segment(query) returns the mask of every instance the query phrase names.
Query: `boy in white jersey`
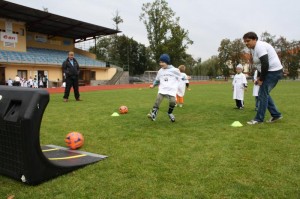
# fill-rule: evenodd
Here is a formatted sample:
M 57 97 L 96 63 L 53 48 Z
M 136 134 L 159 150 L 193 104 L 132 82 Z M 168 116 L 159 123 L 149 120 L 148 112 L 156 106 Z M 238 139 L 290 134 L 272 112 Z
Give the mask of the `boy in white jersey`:
M 159 108 L 160 105 L 163 99 L 163 98 L 167 98 L 169 100 L 169 104 L 168 115 L 171 121 L 171 122 L 175 122 L 175 117 L 172 113 L 174 108 L 176 104 L 176 98 L 175 100 L 176 94 L 178 89 L 179 81 L 181 81 L 180 73 L 179 69 L 172 66 L 170 62 L 170 58 L 168 54 L 162 54 L 159 60 L 159 64 L 161 68 L 158 72 L 156 77 L 152 85 L 150 85 L 150 88 L 154 88 L 155 86 L 159 85 L 158 95 L 151 111 L 148 115 L 148 119 L 149 118 L 153 121 L 155 121 Z
M 245 74 L 242 73 L 243 69 L 243 67 L 240 63 L 236 68 L 237 74 L 234 76 L 232 84 L 233 94 L 233 99 L 235 99 L 236 103 L 236 108 L 242 110 L 244 107 L 244 92 L 247 88 L 247 82 Z

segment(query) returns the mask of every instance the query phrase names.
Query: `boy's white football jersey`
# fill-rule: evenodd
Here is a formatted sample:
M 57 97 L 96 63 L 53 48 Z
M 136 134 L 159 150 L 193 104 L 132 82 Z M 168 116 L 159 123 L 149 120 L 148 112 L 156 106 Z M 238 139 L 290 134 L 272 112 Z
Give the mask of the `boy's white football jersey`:
M 181 77 L 179 69 L 171 65 L 169 65 L 168 68 L 165 69 L 161 68 L 158 72 L 156 79 L 156 81 L 159 81 L 159 88 L 158 93 L 166 95 L 176 96 L 176 95 L 178 88 L 179 82 L 181 81 Z

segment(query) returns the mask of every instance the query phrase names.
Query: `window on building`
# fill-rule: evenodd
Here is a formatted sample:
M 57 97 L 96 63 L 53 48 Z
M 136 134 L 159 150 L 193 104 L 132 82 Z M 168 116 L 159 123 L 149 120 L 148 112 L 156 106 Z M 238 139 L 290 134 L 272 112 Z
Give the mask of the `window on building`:
M 20 30 L 20 35 L 23 36 L 25 35 L 25 31 L 22 27 Z
M 20 78 L 26 78 L 27 80 L 27 70 L 18 70 L 17 73 Z
M 96 80 L 96 72 L 95 71 L 91 71 L 91 77 L 90 75 L 91 79 L 90 77 L 91 80 Z

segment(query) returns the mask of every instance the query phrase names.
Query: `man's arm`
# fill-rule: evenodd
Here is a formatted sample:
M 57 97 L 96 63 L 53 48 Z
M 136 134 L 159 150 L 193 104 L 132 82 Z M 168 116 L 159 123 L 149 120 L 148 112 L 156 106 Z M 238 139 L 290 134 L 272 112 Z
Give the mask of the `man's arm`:
M 261 63 L 261 71 L 259 75 L 259 79 L 260 81 L 264 81 L 265 78 L 268 72 L 269 66 L 268 54 L 267 54 L 265 55 L 264 55 L 259 58 Z

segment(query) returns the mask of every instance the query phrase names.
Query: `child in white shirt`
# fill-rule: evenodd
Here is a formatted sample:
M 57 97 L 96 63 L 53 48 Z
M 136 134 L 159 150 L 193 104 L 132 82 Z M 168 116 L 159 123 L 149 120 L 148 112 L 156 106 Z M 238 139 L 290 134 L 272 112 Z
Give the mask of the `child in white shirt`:
M 190 77 L 187 76 L 185 72 L 186 67 L 184 65 L 180 65 L 178 68 L 180 72 L 182 82 L 181 80 L 179 83 L 178 89 L 176 97 L 176 103 L 179 107 L 183 107 L 185 91 L 187 87 L 186 84 L 186 80 L 187 82 Z
M 235 99 L 236 103 L 236 108 L 241 110 L 244 109 L 244 90 L 248 89 L 247 88 L 247 80 L 245 74 L 242 73 L 243 67 L 240 63 L 236 68 L 237 73 L 234 77 L 232 84 L 233 92 L 233 99 Z
M 33 88 L 38 88 L 38 82 L 36 78 L 34 78 L 33 83 Z
M 260 86 L 259 86 L 257 81 L 258 79 L 258 70 L 255 70 L 253 78 L 254 85 L 253 88 L 253 95 L 255 98 L 255 111 L 259 110 L 258 109 L 258 94 Z
M 158 85 L 159 85 L 159 88 L 157 97 L 152 109 L 148 115 L 148 119 L 149 118 L 153 121 L 155 121 L 158 111 L 160 105 L 163 99 L 163 98 L 167 98 L 169 100 L 169 104 L 168 115 L 171 121 L 171 122 L 175 122 L 175 117 L 172 113 L 176 103 L 175 97 L 177 92 L 179 83 L 181 80 L 180 72 L 178 68 L 176 68 L 170 64 L 170 59 L 169 55 L 165 54 L 161 54 L 159 61 L 159 64 L 161 68 L 158 72 L 156 77 L 152 85 L 150 85 L 150 88 L 152 88 Z
M 7 82 L 8 86 L 13 86 L 13 82 L 10 77 L 9 80 Z

